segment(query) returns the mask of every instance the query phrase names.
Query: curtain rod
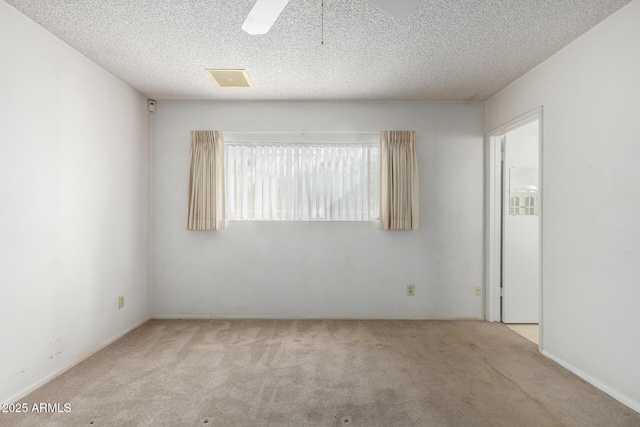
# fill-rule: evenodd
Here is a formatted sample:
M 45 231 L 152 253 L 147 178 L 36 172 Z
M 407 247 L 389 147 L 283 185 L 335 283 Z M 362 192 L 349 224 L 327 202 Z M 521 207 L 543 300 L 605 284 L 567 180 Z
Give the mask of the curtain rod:
M 224 138 L 225 142 L 351 142 L 355 143 L 360 142 L 366 142 L 371 143 L 379 141 L 379 132 L 315 132 L 300 131 L 268 132 L 253 131 L 243 132 L 223 131 Z
M 223 133 L 236 134 L 263 134 L 267 135 L 274 134 L 335 134 L 354 134 L 375 135 L 379 135 L 379 131 L 230 131 L 224 130 Z

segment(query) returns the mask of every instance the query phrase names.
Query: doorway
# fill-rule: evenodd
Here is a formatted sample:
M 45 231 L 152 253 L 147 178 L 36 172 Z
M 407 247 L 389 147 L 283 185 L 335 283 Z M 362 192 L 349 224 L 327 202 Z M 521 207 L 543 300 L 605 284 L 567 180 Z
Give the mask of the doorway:
M 542 349 L 541 270 L 541 231 L 542 223 L 541 194 L 542 108 L 538 108 L 488 133 L 487 191 L 486 288 L 486 319 L 510 324 L 525 325 L 511 328 L 520 333 L 517 328 L 527 331 L 526 335 L 531 335 L 532 327 L 526 325 L 538 325 L 539 345 Z

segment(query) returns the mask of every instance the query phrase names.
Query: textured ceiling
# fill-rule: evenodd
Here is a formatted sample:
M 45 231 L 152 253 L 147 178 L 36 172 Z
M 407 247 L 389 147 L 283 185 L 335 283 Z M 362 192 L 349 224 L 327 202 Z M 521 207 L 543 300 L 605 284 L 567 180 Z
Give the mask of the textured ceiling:
M 309 100 L 332 99 L 379 100 L 485 100 L 629 2 L 625 0 L 424 0 L 416 12 L 406 19 L 394 18 L 364 0 L 324 0 L 324 26 L 320 0 L 291 0 L 267 35 L 251 36 L 240 29 L 255 0 L 6 0 L 10 4 L 79 51 L 151 99 L 162 100 Z M 218 88 L 204 70 L 208 68 L 246 69 L 254 88 Z

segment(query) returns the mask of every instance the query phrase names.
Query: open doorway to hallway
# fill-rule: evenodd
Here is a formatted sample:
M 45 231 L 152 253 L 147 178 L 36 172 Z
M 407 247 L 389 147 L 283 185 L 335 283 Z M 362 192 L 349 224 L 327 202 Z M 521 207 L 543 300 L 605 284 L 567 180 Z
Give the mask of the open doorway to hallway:
M 539 186 L 539 120 L 535 119 L 505 133 L 502 137 L 501 145 L 502 153 L 502 244 L 501 321 L 507 324 L 539 324 L 540 296 L 539 285 L 540 281 L 539 210 L 540 201 Z
M 487 278 L 487 320 L 503 322 L 523 336 L 540 345 L 541 302 L 541 190 L 540 186 L 541 118 L 542 109 L 539 108 L 502 126 L 488 134 L 489 150 L 488 175 Z

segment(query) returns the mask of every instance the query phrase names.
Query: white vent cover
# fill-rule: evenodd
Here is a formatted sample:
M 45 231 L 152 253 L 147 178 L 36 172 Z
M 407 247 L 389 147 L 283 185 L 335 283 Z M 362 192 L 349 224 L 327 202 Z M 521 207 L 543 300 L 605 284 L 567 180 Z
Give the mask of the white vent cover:
M 219 87 L 253 87 L 253 86 L 245 70 L 239 69 L 238 70 L 232 69 L 206 69 L 207 72 Z

